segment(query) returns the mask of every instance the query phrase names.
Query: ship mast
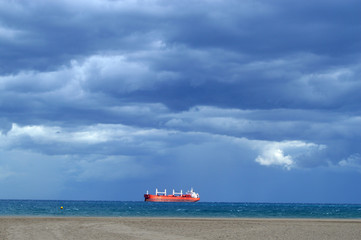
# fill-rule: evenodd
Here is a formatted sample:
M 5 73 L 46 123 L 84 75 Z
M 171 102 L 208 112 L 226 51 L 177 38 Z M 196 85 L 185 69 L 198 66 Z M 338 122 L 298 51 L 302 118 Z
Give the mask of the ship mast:
M 173 190 L 173 195 L 174 195 L 178 194 L 182 196 L 183 194 L 181 189 L 181 191 L 177 193 L 178 192 L 175 192 L 174 188 Z
M 156 188 L 156 195 L 161 194 L 167 195 L 166 194 L 166 190 L 165 188 L 164 192 L 157 191 L 159 190 Z

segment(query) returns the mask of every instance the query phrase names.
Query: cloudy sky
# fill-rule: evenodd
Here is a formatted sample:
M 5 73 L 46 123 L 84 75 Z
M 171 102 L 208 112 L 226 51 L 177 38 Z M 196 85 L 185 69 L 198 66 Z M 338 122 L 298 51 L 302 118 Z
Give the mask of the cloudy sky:
M 153 192 L 155 188 L 185 190 L 194 187 L 204 201 L 265 202 L 312 202 L 361 203 L 361 2 L 357 0 L 325 0 L 309 1 L 287 0 L 78 0 L 36 0 L 32 1 L 0 0 L 0 199 L 60 199 L 143 200 L 142 194 L 147 190 Z

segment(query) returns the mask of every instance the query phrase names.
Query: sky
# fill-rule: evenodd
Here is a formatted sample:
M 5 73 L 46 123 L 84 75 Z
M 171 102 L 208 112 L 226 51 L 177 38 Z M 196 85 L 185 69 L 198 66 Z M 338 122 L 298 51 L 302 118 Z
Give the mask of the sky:
M 361 203 L 361 2 L 357 0 L 323 0 L 309 1 L 287 0 L 78 0 L 32 0 L 0 0 L 0 199 L 53 199 L 143 201 L 143 195 L 148 189 L 151 194 L 155 188 L 180 191 L 194 188 L 204 202 L 296 202 L 319 203 Z

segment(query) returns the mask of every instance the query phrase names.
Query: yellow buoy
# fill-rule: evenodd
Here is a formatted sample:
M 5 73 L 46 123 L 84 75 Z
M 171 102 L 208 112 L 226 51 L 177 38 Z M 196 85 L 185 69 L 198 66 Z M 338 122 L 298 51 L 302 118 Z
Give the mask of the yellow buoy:
M 61 206 L 60 209 L 63 209 L 63 206 Z

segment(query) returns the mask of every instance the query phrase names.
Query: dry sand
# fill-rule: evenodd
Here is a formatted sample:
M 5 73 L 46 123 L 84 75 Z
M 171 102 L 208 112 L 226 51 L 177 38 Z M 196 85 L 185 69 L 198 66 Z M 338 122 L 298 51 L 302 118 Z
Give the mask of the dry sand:
M 214 219 L 180 218 L 82 218 L 75 217 L 69 218 L 36 217 L 0 217 L 0 239 L 3 240 L 50 240 L 54 239 L 69 240 L 92 240 L 125 239 L 129 240 L 136 239 L 189 240 L 204 239 L 245 239 L 249 240 L 256 239 L 315 239 L 319 240 L 326 239 L 341 239 L 345 240 L 352 239 L 361 239 L 361 220 L 342 220 L 298 219 Z

